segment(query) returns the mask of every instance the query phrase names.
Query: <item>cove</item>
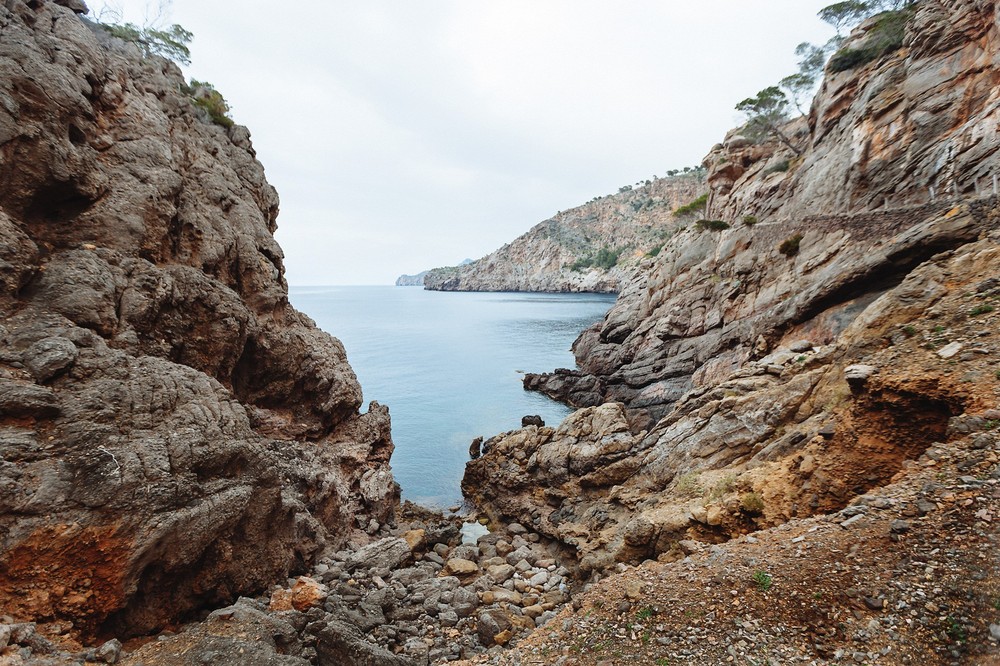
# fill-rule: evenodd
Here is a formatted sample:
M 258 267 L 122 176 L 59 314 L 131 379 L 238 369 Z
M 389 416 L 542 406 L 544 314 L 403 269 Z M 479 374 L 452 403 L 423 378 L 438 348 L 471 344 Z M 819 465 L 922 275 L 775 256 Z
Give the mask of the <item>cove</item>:
M 522 390 L 522 372 L 539 372 L 575 365 L 570 346 L 581 331 L 602 318 L 615 300 L 612 294 L 584 294 L 432 292 L 415 287 L 370 286 L 290 287 L 291 303 L 317 321 L 318 326 L 341 340 L 362 387 L 365 403 L 373 399 L 390 407 L 395 450 L 392 460 L 393 474 L 402 487 L 403 498 L 434 509 L 461 503 L 460 483 L 472 438 L 519 428 L 521 416 L 539 413 L 548 425 L 557 425 L 571 409 L 539 394 Z

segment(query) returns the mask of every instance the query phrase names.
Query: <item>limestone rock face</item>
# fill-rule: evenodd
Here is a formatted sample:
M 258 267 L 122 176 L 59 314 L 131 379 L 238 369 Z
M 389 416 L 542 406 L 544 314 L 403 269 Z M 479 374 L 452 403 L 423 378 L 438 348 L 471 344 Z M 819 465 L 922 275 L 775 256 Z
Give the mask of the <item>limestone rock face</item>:
M 673 211 L 695 199 L 705 191 L 704 179 L 695 175 L 681 175 L 656 180 L 618 194 L 602 197 L 537 224 L 531 230 L 489 255 L 467 265 L 432 270 L 424 278 L 425 289 L 451 291 L 601 292 L 616 293 L 637 272 L 647 252 L 658 250 L 681 223 L 673 216 Z M 616 265 L 604 269 L 594 261 L 602 251 L 619 253 Z
M 360 415 L 361 391 L 341 344 L 289 306 L 281 251 L 274 239 L 279 200 L 255 158 L 247 128 L 215 126 L 184 93 L 181 72 L 168 60 L 141 57 L 137 48 L 109 37 L 101 28 L 76 15 L 83 3 L 10 1 L 0 8 L 0 395 L 0 608 L 19 619 L 69 619 L 85 634 L 109 632 L 125 635 L 150 631 L 195 609 L 261 589 L 308 563 L 322 546 L 347 542 L 357 515 L 390 521 L 397 499 L 388 461 L 392 450 L 387 409 L 374 403 Z
M 581 408 L 611 401 L 625 403 L 634 430 L 647 429 L 669 413 L 671 406 L 689 390 L 715 385 L 751 360 L 763 359 L 770 351 L 785 347 L 786 361 L 797 356 L 786 347 L 806 336 L 816 345 L 829 344 L 865 307 L 906 275 L 907 271 L 939 252 L 975 239 L 987 225 L 988 205 L 942 209 L 934 206 L 835 218 L 806 219 L 796 223 L 735 228 L 721 233 L 688 229 L 663 250 L 651 271 L 628 285 L 604 320 L 582 334 L 573 345 L 579 370 L 526 376 L 524 385 Z M 790 257 L 781 252 L 781 244 L 790 237 L 800 237 L 798 253 Z
M 400 275 L 395 282 L 395 286 L 424 286 L 424 280 L 428 271 L 423 271 L 413 275 Z
M 808 118 L 790 128 L 805 150 L 801 158 L 777 144 L 758 146 L 740 141 L 736 130 L 706 158 L 709 174 L 711 215 L 728 221 L 752 214 L 762 221 L 789 221 L 806 215 L 840 214 L 927 203 L 932 191 L 937 199 L 976 196 L 992 192 L 1000 142 L 1000 89 L 997 85 L 1000 34 L 995 1 L 964 0 L 957 2 L 933 0 L 919 3 L 908 26 L 903 49 L 867 65 L 837 73 L 828 70 Z M 869 21 L 852 34 L 844 47 L 862 45 L 875 22 Z M 789 167 L 784 172 L 774 168 L 783 163 Z
M 635 417 L 619 402 L 574 411 L 557 429 L 527 427 L 486 440 L 483 456 L 467 464 L 462 491 L 495 521 L 517 521 L 567 547 L 583 570 L 606 570 L 617 562 L 683 558 L 684 540 L 719 541 L 804 516 L 838 510 L 907 469 L 927 448 L 960 436 L 993 415 L 1000 384 L 992 360 L 997 348 L 996 303 L 1000 295 L 994 276 L 1000 263 L 999 210 L 995 199 L 981 203 L 982 224 L 973 240 L 925 261 L 849 320 L 832 341 L 798 353 L 781 344 L 771 353 L 743 364 L 722 379 L 687 390 L 651 428 L 635 429 Z M 959 362 L 937 353 L 949 344 L 976 345 L 977 352 L 967 352 Z M 801 331 L 787 337 L 801 341 Z
M 616 561 L 682 557 L 684 540 L 718 541 L 796 517 L 835 510 L 889 479 L 935 442 L 948 442 L 953 422 L 971 411 L 994 409 L 998 378 L 985 359 L 996 352 L 988 317 L 993 317 L 998 257 L 998 199 L 993 193 L 992 175 L 1000 175 L 997 80 L 1000 75 L 1000 18 L 995 1 L 969 0 L 947 3 L 930 0 L 916 4 L 903 48 L 861 68 L 828 75 L 808 117 L 785 129 L 804 149 L 800 157 L 776 144 L 753 144 L 734 131 L 706 160 L 711 193 L 705 218 L 728 222 L 727 229 L 689 227 L 677 234 L 626 284 L 605 319 L 580 335 L 573 346 L 578 368 L 525 377 L 524 384 L 580 409 L 563 424 L 591 423 L 591 434 L 527 428 L 486 441 L 481 458 L 468 462 L 463 490 L 493 519 L 518 521 L 574 550 L 583 569 L 605 569 Z M 573 464 L 583 450 L 597 451 L 601 464 L 593 470 Z M 872 26 L 865 23 L 847 44 L 858 44 Z M 619 414 L 612 426 L 597 416 L 610 410 Z
M 711 193 L 706 217 L 729 222 L 731 229 L 712 232 L 691 227 L 673 237 L 648 267 L 627 283 L 606 319 L 581 335 L 573 346 L 579 370 L 527 376 L 524 384 L 578 407 L 612 401 L 625 403 L 636 428 L 647 428 L 667 414 L 672 404 L 690 389 L 714 384 L 753 358 L 759 358 L 798 331 L 818 344 L 829 343 L 872 300 L 902 279 L 910 269 L 937 253 L 973 239 L 983 224 L 964 214 L 950 213 L 955 202 L 993 195 L 993 176 L 1000 177 L 1000 89 L 993 83 L 999 75 L 1000 31 L 995 2 L 919 2 L 907 31 L 906 48 L 862 68 L 827 74 L 808 119 L 795 120 L 787 130 L 804 148 L 799 158 L 778 143 L 752 144 L 735 131 L 706 158 Z M 865 23 L 846 45 L 857 45 L 871 26 Z M 783 162 L 787 171 L 773 169 Z

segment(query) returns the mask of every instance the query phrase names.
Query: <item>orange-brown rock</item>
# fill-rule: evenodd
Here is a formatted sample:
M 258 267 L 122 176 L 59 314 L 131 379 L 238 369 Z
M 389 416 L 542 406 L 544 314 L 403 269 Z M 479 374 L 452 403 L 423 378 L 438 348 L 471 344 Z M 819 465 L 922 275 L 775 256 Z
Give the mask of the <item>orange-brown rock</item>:
M 288 611 L 293 610 L 304 612 L 313 607 L 321 605 L 328 595 L 329 591 L 325 585 L 308 576 L 300 576 L 290 589 L 279 588 L 272 592 L 269 605 L 269 609 L 273 611 Z

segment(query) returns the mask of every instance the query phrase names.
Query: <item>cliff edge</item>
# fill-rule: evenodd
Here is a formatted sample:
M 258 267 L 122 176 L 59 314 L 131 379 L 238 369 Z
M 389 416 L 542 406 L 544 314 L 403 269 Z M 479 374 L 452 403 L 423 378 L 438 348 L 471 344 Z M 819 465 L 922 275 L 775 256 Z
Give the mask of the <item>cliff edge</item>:
M 397 496 L 388 462 L 392 450 L 388 410 L 374 402 L 360 415 L 361 391 L 341 344 L 289 305 L 281 251 L 274 239 L 279 200 L 255 155 L 246 127 L 216 125 L 192 98 L 177 66 L 165 59 L 148 56 L 75 13 L 87 11 L 82 3 L 11 0 L 0 7 L 0 474 L 0 608 L 18 621 L 61 622 L 80 635 L 136 635 L 175 622 L 201 608 L 263 589 L 309 563 L 324 546 L 339 547 L 352 540 L 357 519 L 392 522 Z
M 1000 579 L 995 557 L 1000 476 L 1000 321 L 1000 211 L 993 178 L 1000 175 L 1000 14 L 993 0 L 922 1 L 893 10 L 906 21 L 901 46 L 860 65 L 828 73 L 809 115 L 784 128 L 799 152 L 777 141 L 754 143 L 736 130 L 706 158 L 710 191 L 705 221 L 677 232 L 626 286 L 604 320 L 582 334 L 573 345 L 578 367 L 525 377 L 525 385 L 580 408 L 555 428 L 530 426 L 489 438 L 466 468 L 462 492 L 495 521 L 524 524 L 561 549 L 565 566 L 592 583 L 548 627 L 490 663 L 771 663 L 855 661 L 859 663 L 996 663 L 1000 624 L 996 603 Z M 851 35 L 843 48 L 863 50 L 884 16 L 875 16 Z
M 467 265 L 435 269 L 425 275 L 425 289 L 447 291 L 496 291 L 617 293 L 628 280 L 635 275 L 647 254 L 654 255 L 682 223 L 672 215 L 676 209 L 696 199 L 707 190 L 702 173 L 692 173 L 656 179 L 633 187 L 622 188 L 617 194 L 597 198 L 586 204 L 557 214 L 491 254 Z

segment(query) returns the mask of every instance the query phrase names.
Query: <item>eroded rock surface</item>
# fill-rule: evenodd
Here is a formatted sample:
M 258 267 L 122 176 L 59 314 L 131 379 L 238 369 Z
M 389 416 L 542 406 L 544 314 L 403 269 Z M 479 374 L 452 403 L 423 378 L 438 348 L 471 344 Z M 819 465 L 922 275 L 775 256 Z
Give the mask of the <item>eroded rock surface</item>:
M 706 158 L 709 174 L 711 215 L 735 221 L 750 213 L 762 221 L 787 221 L 811 215 L 847 213 L 927 203 L 932 198 L 967 198 L 992 192 L 1000 144 L 1000 89 L 996 86 L 1000 37 L 994 1 L 963 0 L 957 2 L 921 1 L 907 27 L 904 48 L 866 65 L 841 72 L 827 71 L 807 121 L 790 130 L 805 149 L 801 158 L 779 145 L 761 146 L 746 142 L 735 131 Z M 855 31 L 843 46 L 848 48 L 862 45 L 879 21 L 872 18 Z
M 557 214 L 493 253 L 467 265 L 431 270 L 424 278 L 425 289 L 455 291 L 607 292 L 616 293 L 638 271 L 647 252 L 658 250 L 682 222 L 673 216 L 673 211 L 697 198 L 707 189 L 702 175 L 681 175 L 655 180 L 620 193 L 599 198 L 589 203 Z M 616 254 L 616 261 L 607 260 L 604 265 L 597 261 L 602 251 Z
M 617 562 L 683 558 L 693 542 L 718 542 L 795 518 L 838 510 L 866 491 L 882 486 L 931 446 L 954 439 L 956 418 L 997 409 L 995 354 L 991 277 L 998 271 L 998 202 L 984 176 L 1000 170 L 996 88 L 999 27 L 995 2 L 928 2 L 916 4 L 904 48 L 860 69 L 828 76 L 808 118 L 793 122 L 787 131 L 804 145 L 801 158 L 775 143 L 755 144 L 734 133 L 709 155 L 709 217 L 730 225 L 692 225 L 670 239 L 659 254 L 624 289 L 605 319 L 581 335 L 574 345 L 578 368 L 526 376 L 524 384 L 581 409 L 558 428 L 523 428 L 485 441 L 481 457 L 468 463 L 463 490 L 496 520 L 515 520 L 563 545 L 584 570 L 607 571 Z M 872 25 L 866 24 L 851 38 L 854 45 Z
M 713 385 L 743 365 L 799 338 L 823 345 L 832 341 L 868 304 L 933 255 L 973 240 L 982 228 L 984 212 L 994 204 L 980 203 L 967 215 L 955 204 L 994 195 L 994 179 L 1000 166 L 998 67 L 1000 32 L 994 2 L 927 2 L 919 3 L 908 26 L 905 47 L 866 66 L 826 75 L 808 118 L 793 122 L 787 130 L 804 149 L 800 157 L 778 142 L 754 143 L 734 132 L 706 157 L 710 195 L 706 216 L 730 224 L 729 230 L 711 231 L 692 226 L 671 239 L 649 267 L 628 283 L 605 320 L 580 336 L 574 346 L 578 369 L 525 377 L 525 385 L 580 408 L 614 400 L 626 404 L 635 430 L 652 427 L 687 390 Z M 869 21 L 852 36 L 845 46 L 861 44 L 872 25 Z
M 0 607 L 15 619 L 66 623 L 81 636 L 114 633 L 122 637 L 157 629 L 207 605 L 229 602 L 238 594 L 255 592 L 311 562 L 321 548 L 350 542 L 357 516 L 391 523 L 397 496 L 388 463 L 392 447 L 387 409 L 374 403 L 360 415 L 361 391 L 340 343 L 289 306 L 280 249 L 274 239 L 279 200 L 256 159 L 246 128 L 217 126 L 189 99 L 178 67 L 110 37 L 64 3 L 9 1 L 0 9 L 0 356 Z

